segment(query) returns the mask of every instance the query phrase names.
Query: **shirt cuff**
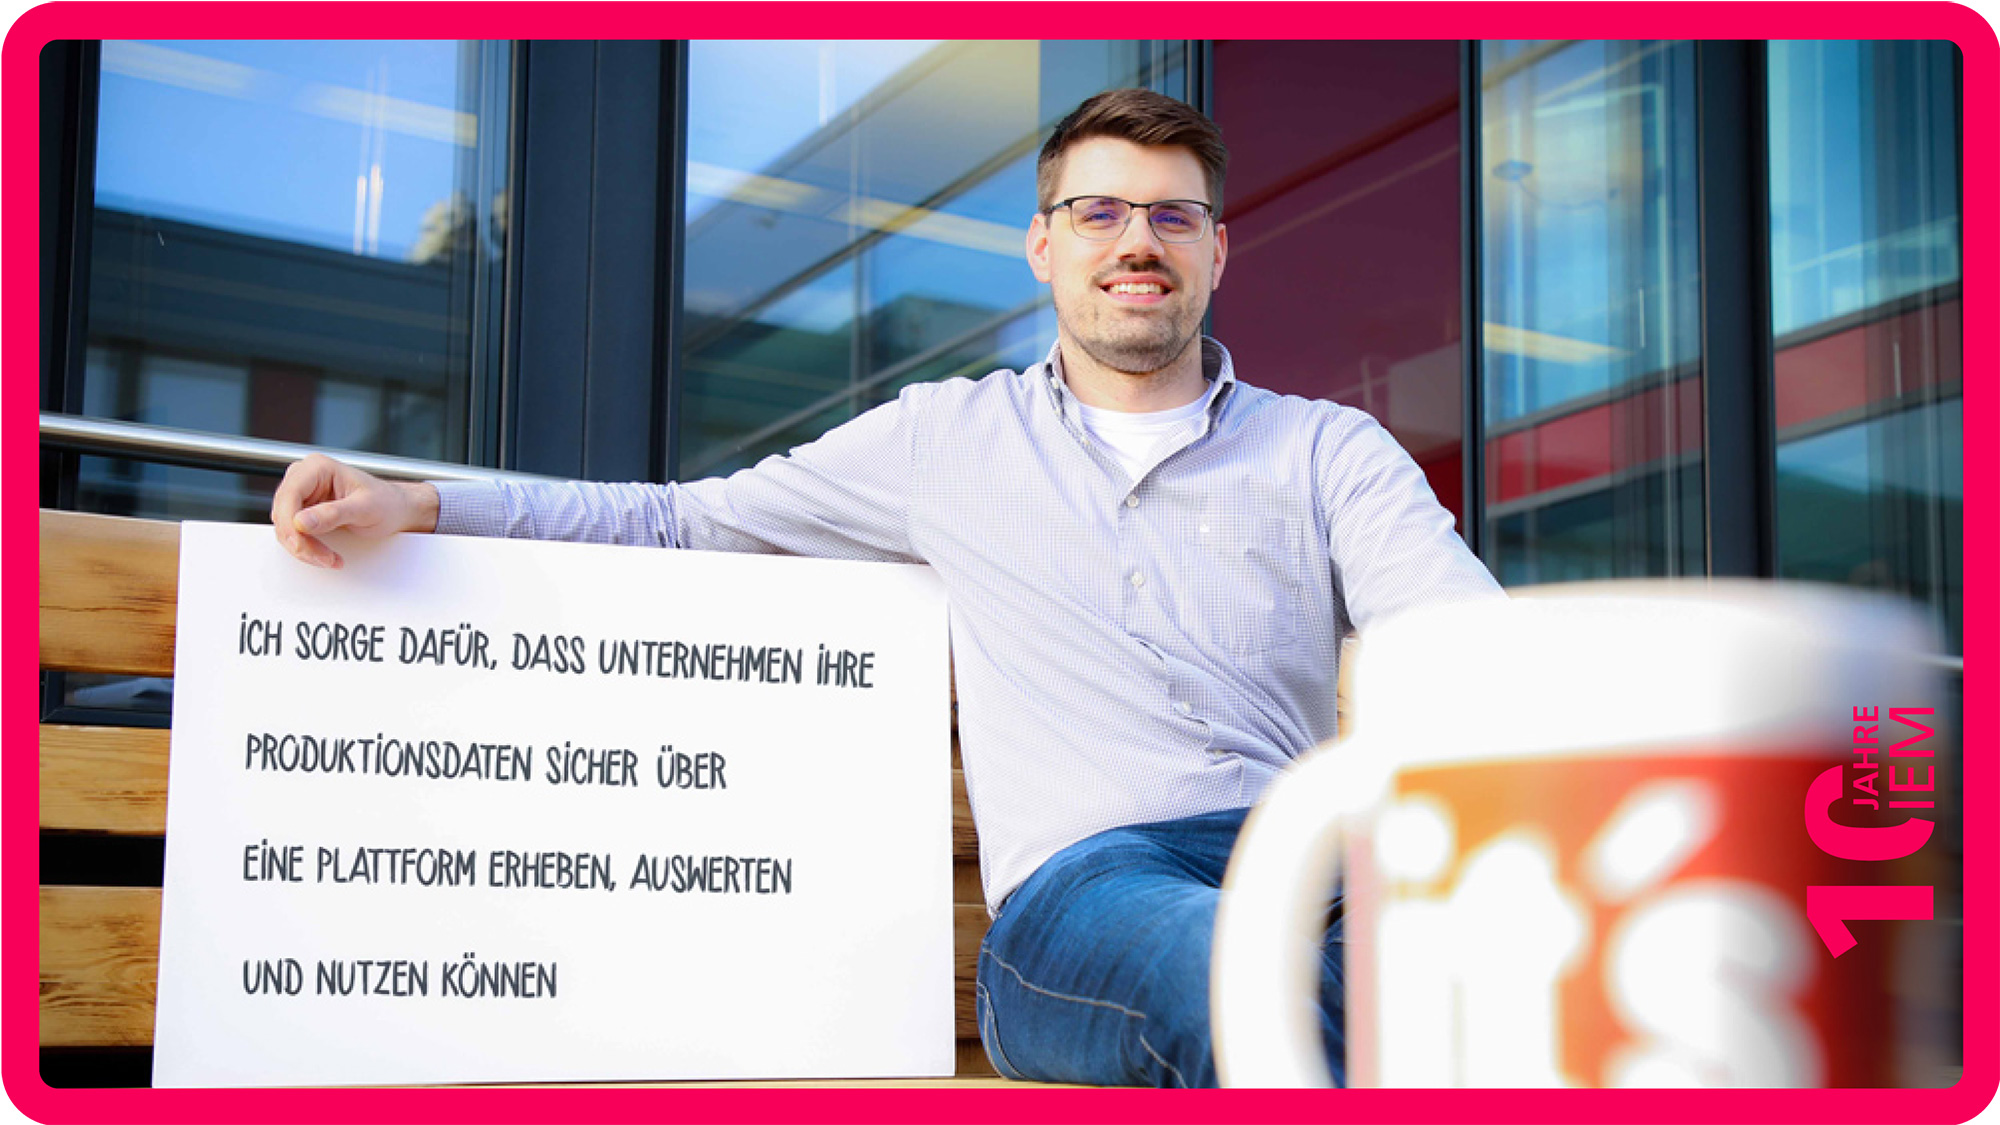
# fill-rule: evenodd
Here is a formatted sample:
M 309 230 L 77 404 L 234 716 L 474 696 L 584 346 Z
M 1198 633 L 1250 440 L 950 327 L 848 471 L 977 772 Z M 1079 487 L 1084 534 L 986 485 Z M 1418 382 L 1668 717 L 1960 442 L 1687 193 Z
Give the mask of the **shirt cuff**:
M 438 494 L 439 506 L 436 530 L 438 534 L 496 537 L 505 536 L 506 507 L 499 484 L 492 482 L 468 481 L 433 482 Z

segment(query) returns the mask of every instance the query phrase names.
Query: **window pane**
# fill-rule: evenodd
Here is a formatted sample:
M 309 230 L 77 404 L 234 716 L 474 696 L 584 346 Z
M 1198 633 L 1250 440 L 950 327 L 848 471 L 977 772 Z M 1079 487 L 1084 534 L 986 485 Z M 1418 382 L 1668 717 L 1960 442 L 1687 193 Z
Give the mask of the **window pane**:
M 1217 115 L 1232 155 L 1224 218 L 1229 234 L 1229 270 L 1215 298 L 1213 324 L 1247 382 L 1284 393 L 1328 399 L 1366 411 L 1384 425 L 1420 466 L 1439 502 L 1463 519 L 1462 291 L 1459 44 L 1451 41 L 1228 41 L 1215 43 L 1212 70 Z M 1301 106 L 1340 107 L 1338 112 L 1299 112 Z
M 1901 592 L 1929 606 L 1952 652 L 1961 651 L 1963 467 L 1957 57 L 1949 42 L 1807 42 L 1770 45 L 1772 276 L 1778 451 L 1778 542 L 1780 575 Z
M 1701 427 L 1699 284 L 1693 45 L 1685 42 L 1494 42 L 1481 44 L 1481 237 L 1488 563 L 1509 583 L 1648 575 L 1697 574 L 1704 570 L 1700 483 Z
M 354 41 L 326 42 L 109 42 L 103 43 L 82 408 L 93 416 L 440 460 L 468 460 L 473 376 L 504 239 L 505 50 L 497 43 Z M 212 472 L 84 458 L 78 495 L 106 510 L 150 515 L 259 519 L 267 488 Z
M 1044 131 L 1085 97 L 1104 88 L 1138 85 L 1186 96 L 1186 44 L 1177 42 L 697 42 L 691 45 L 683 335 L 677 475 L 684 479 L 726 473 L 803 442 L 920 381 L 1032 364 L 1054 338 L 1053 317 L 1023 258 L 1025 228 L 1034 208 L 1034 159 Z

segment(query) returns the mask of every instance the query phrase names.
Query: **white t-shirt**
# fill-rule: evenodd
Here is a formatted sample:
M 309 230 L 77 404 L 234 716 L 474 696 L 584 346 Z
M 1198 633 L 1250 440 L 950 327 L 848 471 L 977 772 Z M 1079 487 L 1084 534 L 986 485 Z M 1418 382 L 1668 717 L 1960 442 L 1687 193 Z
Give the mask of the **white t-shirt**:
M 1154 464 L 1153 453 L 1166 442 L 1194 429 L 1209 400 L 1205 396 L 1183 406 L 1163 411 L 1140 413 L 1121 412 L 1077 403 L 1081 420 L 1087 432 L 1107 446 L 1127 473 L 1136 481 Z

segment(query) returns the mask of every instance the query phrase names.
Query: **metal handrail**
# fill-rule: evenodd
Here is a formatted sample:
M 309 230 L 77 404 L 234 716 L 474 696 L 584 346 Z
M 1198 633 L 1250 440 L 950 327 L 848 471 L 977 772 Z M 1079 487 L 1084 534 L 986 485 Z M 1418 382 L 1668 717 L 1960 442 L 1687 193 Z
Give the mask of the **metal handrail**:
M 277 474 L 308 454 L 327 451 L 307 444 L 193 431 L 155 425 L 41 412 L 40 435 L 43 447 L 93 454 L 133 457 L 194 467 L 249 471 Z M 403 480 L 459 481 L 530 481 L 559 479 L 541 475 L 365 452 L 333 450 L 341 461 L 380 477 Z

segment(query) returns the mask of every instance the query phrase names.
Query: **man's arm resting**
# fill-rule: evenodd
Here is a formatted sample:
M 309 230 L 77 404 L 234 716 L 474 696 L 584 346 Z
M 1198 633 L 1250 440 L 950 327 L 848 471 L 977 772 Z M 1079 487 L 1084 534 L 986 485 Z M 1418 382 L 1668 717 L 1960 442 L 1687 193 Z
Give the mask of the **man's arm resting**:
M 920 384 L 812 442 L 726 477 L 682 484 L 488 480 L 409 484 L 385 481 L 316 453 L 292 466 L 274 499 L 272 513 L 278 540 L 293 555 L 316 566 L 338 567 L 341 559 L 316 537 L 337 528 L 377 538 L 404 531 L 892 561 L 918 561 L 908 533 L 916 412 L 937 386 Z

